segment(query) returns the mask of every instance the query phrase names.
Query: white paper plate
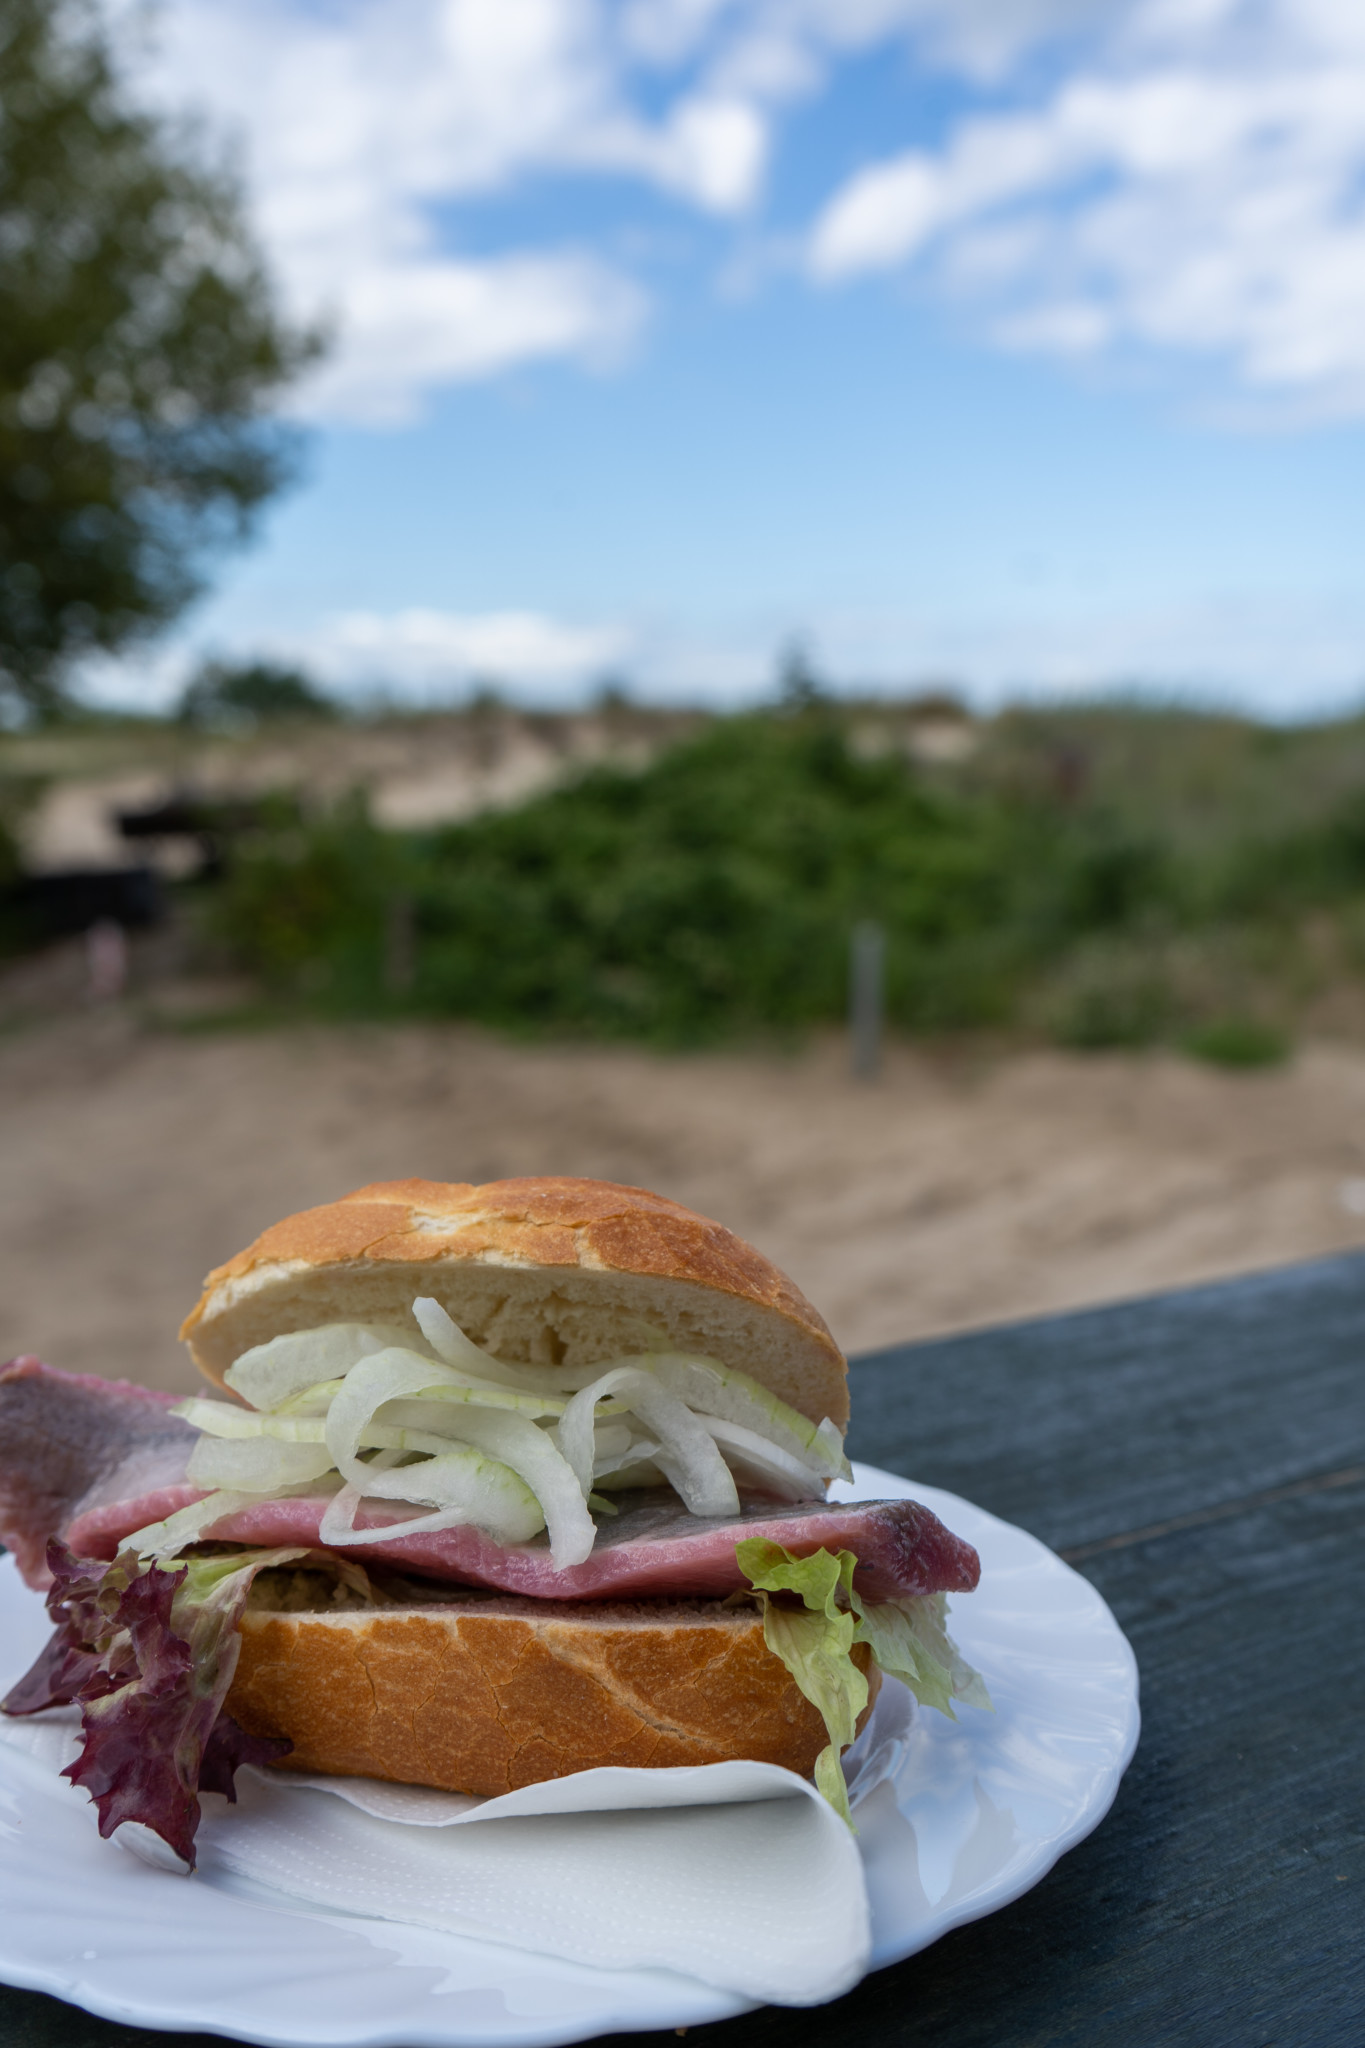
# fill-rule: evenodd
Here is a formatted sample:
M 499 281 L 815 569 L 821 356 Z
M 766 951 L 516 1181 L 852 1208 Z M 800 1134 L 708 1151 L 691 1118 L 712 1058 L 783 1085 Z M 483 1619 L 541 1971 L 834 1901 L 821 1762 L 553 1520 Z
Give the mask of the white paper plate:
M 536 2048 L 611 2032 L 697 2025 L 748 2009 L 740 1999 L 664 1971 L 604 1971 L 433 1931 L 305 1909 L 279 1910 L 148 1868 L 99 1840 L 81 1801 L 0 1742 L 0 1981 L 46 1991 L 108 2018 L 154 2028 L 208 2031 L 277 2048 L 481 2048 Z M 1021 1895 L 1105 1816 L 1138 1740 L 1136 1660 L 1099 1593 L 1032 1537 L 953 1495 L 857 1465 L 854 1485 L 834 1488 L 837 1499 L 916 1497 L 982 1553 L 981 1588 L 953 1603 L 953 1634 L 989 1682 L 996 1714 L 961 1708 L 957 1723 L 931 1712 L 918 1713 L 900 1771 L 861 1805 L 857 1821 L 873 1915 L 875 1968 L 901 1959 Z M 0 1690 L 22 1672 L 47 1636 L 46 1616 L 7 1558 L 0 1562 Z

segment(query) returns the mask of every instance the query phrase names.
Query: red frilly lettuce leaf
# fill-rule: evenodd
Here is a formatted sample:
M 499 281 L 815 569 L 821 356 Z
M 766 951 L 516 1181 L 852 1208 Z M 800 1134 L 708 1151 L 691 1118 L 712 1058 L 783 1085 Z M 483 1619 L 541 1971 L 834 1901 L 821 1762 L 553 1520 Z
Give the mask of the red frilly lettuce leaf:
M 238 1660 L 240 1616 L 258 1570 L 299 1557 L 296 1550 L 195 1558 L 172 1570 L 124 1551 L 109 1564 L 77 1558 L 56 1539 L 47 1548 L 53 1583 L 47 1606 L 57 1628 L 46 1649 L 0 1706 L 7 1714 L 31 1714 L 53 1705 L 78 1703 L 82 1711 L 82 1755 L 63 1773 L 87 1791 L 98 1809 L 100 1835 L 108 1837 L 124 1822 L 138 1822 L 154 1832 L 192 1869 L 201 1791 L 213 1791 L 235 1800 L 234 1773 L 242 1763 L 266 1764 L 289 1752 L 289 1742 L 250 1736 L 222 1708 Z

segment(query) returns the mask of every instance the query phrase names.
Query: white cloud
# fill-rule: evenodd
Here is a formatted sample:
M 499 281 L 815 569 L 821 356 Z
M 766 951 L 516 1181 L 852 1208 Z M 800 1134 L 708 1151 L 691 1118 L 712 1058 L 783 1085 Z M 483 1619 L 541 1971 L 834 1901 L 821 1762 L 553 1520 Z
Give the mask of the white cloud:
M 681 195 L 715 213 L 741 212 L 753 198 L 763 176 L 767 153 L 767 126 L 756 108 L 735 96 L 707 95 L 683 100 L 659 134 L 637 129 L 623 133 L 614 160 L 623 167 L 638 166 Z
M 898 40 L 936 62 L 986 79 L 997 75 L 1038 44 L 1122 18 L 1138 0 L 637 0 L 623 11 L 624 36 L 634 50 L 658 63 L 676 63 L 701 51 L 710 55 L 729 78 L 743 77 L 764 92 L 809 88 L 832 59 Z
M 172 708 L 201 662 L 271 660 L 299 666 L 343 699 L 362 702 L 372 697 L 408 704 L 450 703 L 476 686 L 495 685 L 528 702 L 579 702 L 606 675 L 632 666 L 643 644 L 637 628 L 617 622 L 568 620 L 530 609 L 456 613 L 436 608 L 353 609 L 302 624 L 234 617 L 231 605 L 173 637 L 123 656 L 91 659 L 80 676 L 81 698 L 95 705 L 161 712 Z
M 814 225 L 808 247 L 809 270 L 825 284 L 915 263 L 938 281 L 980 298 L 1001 341 L 1071 355 L 1135 346 L 1201 355 L 1232 364 L 1247 387 L 1320 414 L 1365 411 L 1365 18 L 1359 8 L 1324 0 L 1283 0 L 1259 9 L 1239 0 L 1158 0 L 1026 110 L 965 118 L 937 151 L 913 150 L 859 171 L 831 198 Z
M 816 92 L 839 59 L 888 40 L 920 40 L 943 60 L 990 70 L 1026 43 L 1091 11 L 1097 0 L 997 0 L 962 11 L 953 0 L 555 0 L 162 0 L 154 60 L 138 73 L 170 105 L 195 109 L 239 142 L 259 226 L 292 310 L 333 330 L 332 363 L 301 392 L 302 408 L 316 416 L 389 423 L 411 418 L 432 389 L 538 360 L 611 361 L 627 348 L 647 311 L 644 291 L 599 249 L 501 242 L 488 254 L 460 244 L 459 208 L 551 175 L 632 178 L 721 221 L 753 211 L 763 194 L 775 123 L 787 101 Z
M 544 359 L 609 364 L 626 352 L 649 310 L 645 292 L 614 250 L 504 232 L 476 203 L 566 177 L 636 181 L 721 224 L 757 214 L 784 118 L 860 57 L 955 73 L 964 109 L 940 144 L 905 148 L 858 170 L 820 211 L 807 242 L 808 275 L 825 286 L 904 267 L 981 307 L 999 343 L 1077 357 L 1134 347 L 1231 363 L 1245 386 L 1310 412 L 1355 413 L 1365 407 L 1365 12 L 1362 0 L 795 0 L 164 0 L 157 90 L 176 105 L 195 104 L 240 137 L 261 229 L 295 310 L 328 318 L 337 336 L 332 361 L 302 395 L 314 414 L 383 422 L 411 418 L 434 388 Z M 746 263 L 764 267 L 751 235 Z
M 852 612 L 811 604 L 798 622 L 818 672 L 860 692 L 903 694 L 934 684 L 950 684 L 983 708 L 1024 697 L 1088 696 L 1117 687 L 1139 687 L 1270 716 L 1301 719 L 1357 707 L 1365 696 L 1365 599 L 1356 591 L 1324 590 L 1310 596 L 1230 588 L 1205 595 L 1080 604 L 1035 593 L 1024 602 L 944 601 L 933 607 Z M 607 674 L 625 676 L 642 701 L 736 706 L 771 699 L 780 651 L 792 641 L 791 610 L 688 619 L 635 616 L 586 622 L 535 611 L 455 613 L 417 608 L 397 611 L 358 610 L 321 619 L 313 627 L 228 626 L 183 635 L 135 657 L 89 664 L 81 692 L 92 704 L 168 710 L 203 657 L 295 661 L 344 698 L 362 702 L 374 696 L 412 705 L 456 702 L 476 685 L 495 683 L 526 704 L 580 705 Z
M 473 264 L 436 256 L 378 263 L 349 279 L 336 314 L 341 346 L 307 386 L 301 403 L 309 413 L 381 425 L 400 424 L 414 417 L 430 388 L 492 374 L 536 358 L 567 356 L 591 363 L 608 363 L 628 342 L 644 315 L 644 298 L 627 279 L 590 257 L 571 255 L 515 256 Z
M 814 604 L 800 623 L 816 669 L 847 687 L 905 693 L 935 678 L 955 684 L 978 704 L 991 705 L 1023 693 L 1062 696 L 1144 685 L 1240 704 L 1273 715 L 1302 716 L 1359 701 L 1364 682 L 1365 602 L 1355 593 L 1326 591 L 1309 598 L 1231 589 L 1198 597 L 1083 603 L 1036 593 L 1021 602 L 998 601 L 985 612 L 971 600 L 855 613 Z M 377 685 L 410 701 L 443 701 L 478 682 L 497 681 L 527 701 L 581 702 L 607 672 L 624 675 L 644 699 L 734 706 L 772 696 L 781 650 L 792 642 L 791 611 L 690 620 L 638 616 L 587 624 L 533 612 L 471 613 L 412 610 L 393 613 L 356 612 L 325 620 L 311 633 L 272 640 L 268 651 L 300 661 L 335 689 L 360 695 Z
M 644 119 L 633 108 L 609 30 L 609 12 L 594 0 L 356 0 L 346 9 L 323 10 L 292 0 L 167 0 L 151 82 L 165 103 L 199 109 L 239 141 L 258 224 L 294 312 L 332 326 L 332 363 L 302 393 L 304 409 L 325 417 L 388 421 L 410 418 L 430 389 L 543 358 L 610 361 L 628 345 L 645 312 L 645 294 L 605 256 L 578 247 L 504 246 L 489 256 L 461 249 L 439 212 L 545 173 L 611 174 L 644 180 L 716 216 L 744 210 L 760 190 L 766 161 L 768 124 L 752 103 L 702 87 L 678 90 L 659 119 Z
M 355 610 L 324 622 L 309 636 L 278 642 L 278 651 L 302 661 L 330 685 L 349 691 L 377 686 L 407 697 L 449 694 L 474 682 L 499 682 L 533 692 L 581 688 L 630 655 L 633 636 L 615 624 L 575 624 L 530 611 L 461 614 L 432 609 L 408 609 L 393 613 Z

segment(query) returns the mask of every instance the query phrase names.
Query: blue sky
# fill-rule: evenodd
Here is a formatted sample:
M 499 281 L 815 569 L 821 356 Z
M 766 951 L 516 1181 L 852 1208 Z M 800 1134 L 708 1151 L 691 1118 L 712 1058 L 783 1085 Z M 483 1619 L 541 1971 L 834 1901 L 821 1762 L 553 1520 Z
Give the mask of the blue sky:
M 1139 682 L 1293 715 L 1364 695 L 1365 11 L 1352 0 L 646 0 L 170 0 L 141 75 L 165 105 L 192 108 L 239 149 L 259 230 L 290 306 L 334 325 L 332 357 L 297 400 L 311 437 L 303 482 L 156 659 L 103 680 L 102 690 L 164 697 L 202 651 L 298 657 L 338 687 L 441 699 L 491 677 L 536 702 L 571 702 L 606 671 L 628 675 L 642 696 L 738 701 L 769 688 L 779 647 L 799 635 L 832 678 L 880 690 L 952 679 L 977 699 Z

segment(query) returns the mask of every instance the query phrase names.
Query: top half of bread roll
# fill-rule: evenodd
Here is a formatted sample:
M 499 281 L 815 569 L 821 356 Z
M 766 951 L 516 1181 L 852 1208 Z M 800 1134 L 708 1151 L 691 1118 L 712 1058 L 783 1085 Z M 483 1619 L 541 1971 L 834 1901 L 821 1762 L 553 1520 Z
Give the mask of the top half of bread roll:
M 507 1362 L 573 1369 L 639 1352 L 664 1349 L 707 1355 L 756 1379 L 812 1420 L 848 1421 L 846 1362 L 820 1315 L 778 1268 L 733 1233 L 675 1202 L 637 1188 L 584 1179 L 536 1177 L 474 1185 L 413 1180 L 367 1185 L 335 1202 L 285 1218 L 213 1273 L 181 1331 L 200 1370 L 217 1382 L 241 1353 L 282 1333 L 339 1321 L 406 1323 L 415 1296 L 433 1296 L 474 1341 Z

